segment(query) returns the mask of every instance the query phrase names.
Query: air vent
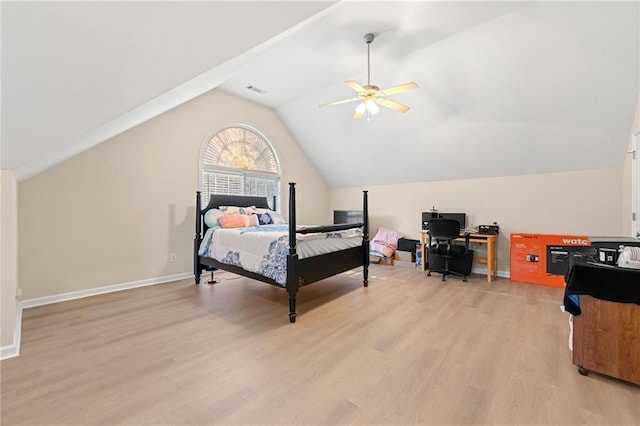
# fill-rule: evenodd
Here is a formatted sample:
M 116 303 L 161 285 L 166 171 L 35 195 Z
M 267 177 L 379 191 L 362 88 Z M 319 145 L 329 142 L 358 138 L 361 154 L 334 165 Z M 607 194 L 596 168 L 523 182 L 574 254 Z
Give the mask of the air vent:
M 266 92 L 266 90 L 264 90 L 252 85 L 249 85 L 245 87 L 250 90 L 259 94 L 265 94 Z

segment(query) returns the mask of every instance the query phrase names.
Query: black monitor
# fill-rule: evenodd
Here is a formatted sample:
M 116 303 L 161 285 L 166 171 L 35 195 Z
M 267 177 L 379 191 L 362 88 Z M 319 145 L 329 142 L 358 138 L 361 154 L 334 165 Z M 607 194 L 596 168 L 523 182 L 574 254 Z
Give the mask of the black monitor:
M 461 229 L 465 229 L 466 227 L 466 213 L 438 213 L 438 217 L 440 218 L 451 219 L 458 221 L 459 224 Z
M 333 210 L 333 224 L 356 223 L 363 223 L 364 221 L 363 210 Z
M 428 230 L 429 228 L 429 220 L 438 217 L 438 212 L 436 211 L 430 211 L 426 212 L 422 212 L 421 216 L 422 220 L 422 229 L 424 230 Z

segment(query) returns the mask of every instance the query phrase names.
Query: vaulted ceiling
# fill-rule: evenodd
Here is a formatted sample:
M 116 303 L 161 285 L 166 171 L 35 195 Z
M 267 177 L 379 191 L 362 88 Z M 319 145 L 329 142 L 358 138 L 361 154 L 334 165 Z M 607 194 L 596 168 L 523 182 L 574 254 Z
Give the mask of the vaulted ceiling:
M 22 180 L 215 87 L 273 108 L 330 187 L 337 187 L 539 173 L 623 166 L 640 88 L 640 2 L 430 2 L 355 2 L 258 2 L 2 2 L 2 168 L 12 170 Z M 383 88 L 410 81 L 418 82 L 419 90 L 395 95 L 391 98 L 412 108 L 403 114 L 385 108 L 370 120 L 351 120 L 357 102 L 322 108 L 318 105 L 356 95 L 343 81 L 367 82 L 367 49 L 362 37 L 368 32 L 377 35 L 371 46 L 371 82 Z M 262 94 L 247 89 L 247 85 L 262 89 Z

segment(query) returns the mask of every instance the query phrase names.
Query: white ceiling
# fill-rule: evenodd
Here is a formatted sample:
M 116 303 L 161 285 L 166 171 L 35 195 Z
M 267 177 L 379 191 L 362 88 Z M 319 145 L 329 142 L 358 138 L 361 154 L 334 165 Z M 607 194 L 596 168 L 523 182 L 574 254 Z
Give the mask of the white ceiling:
M 622 166 L 640 89 L 640 2 L 337 2 L 282 2 L 2 3 L 2 168 L 14 170 L 20 180 L 215 87 L 274 108 L 330 187 L 353 186 L 538 173 Z M 421 88 L 391 98 L 412 107 L 406 114 L 384 109 L 369 122 L 350 120 L 356 103 L 320 109 L 319 104 L 354 96 L 343 80 L 367 81 L 365 36 L 368 31 L 377 35 L 371 47 L 371 82 L 383 88 L 415 80 Z M 262 96 L 246 89 L 247 84 L 266 90 Z

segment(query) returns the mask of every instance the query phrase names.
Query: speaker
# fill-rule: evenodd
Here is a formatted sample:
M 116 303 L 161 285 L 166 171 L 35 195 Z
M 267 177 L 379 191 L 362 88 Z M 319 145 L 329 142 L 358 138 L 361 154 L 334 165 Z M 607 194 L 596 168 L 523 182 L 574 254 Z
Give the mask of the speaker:
M 493 235 L 498 235 L 499 233 L 499 226 L 497 225 L 479 225 L 479 232 L 480 234 Z
M 428 224 L 430 219 L 437 218 L 438 218 L 438 212 L 436 211 L 430 211 L 428 212 L 422 212 L 422 218 L 421 229 L 424 230 L 428 230 L 429 228 Z

